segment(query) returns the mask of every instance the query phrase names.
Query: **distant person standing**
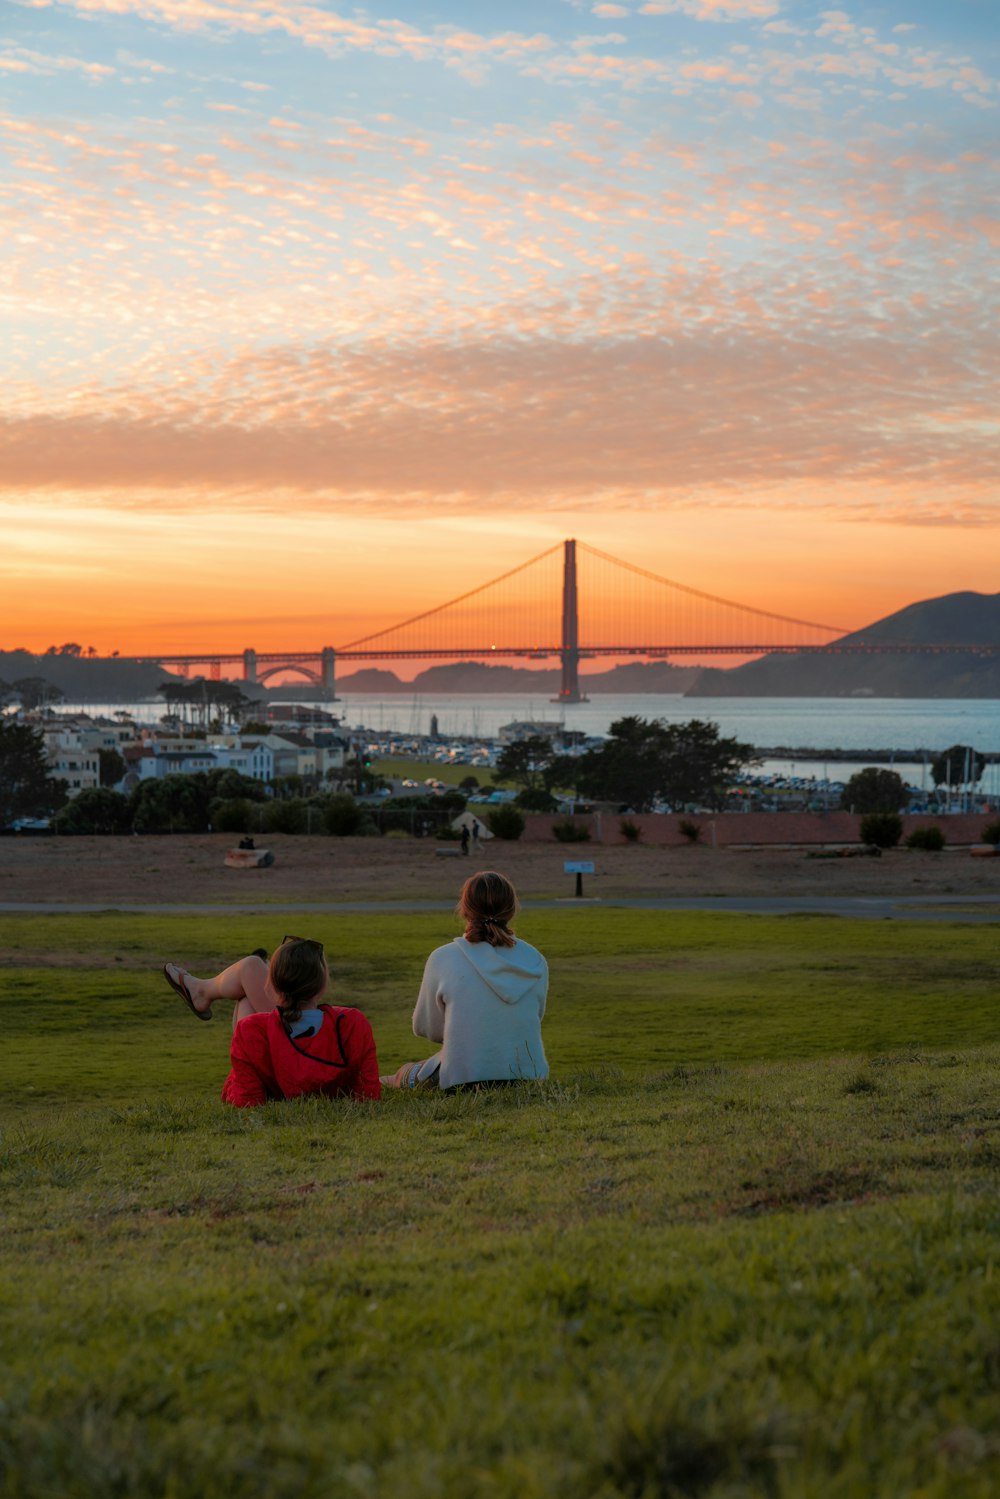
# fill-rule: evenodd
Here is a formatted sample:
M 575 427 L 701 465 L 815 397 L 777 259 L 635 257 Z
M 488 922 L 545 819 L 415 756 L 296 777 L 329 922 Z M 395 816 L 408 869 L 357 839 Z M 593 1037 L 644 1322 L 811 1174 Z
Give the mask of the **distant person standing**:
M 470 833 L 468 825 L 463 825 L 461 832 L 461 850 L 463 855 L 468 856 L 470 844 Z
M 480 833 L 480 826 L 477 819 L 473 818 L 472 825 L 472 843 L 474 848 L 478 850 Z

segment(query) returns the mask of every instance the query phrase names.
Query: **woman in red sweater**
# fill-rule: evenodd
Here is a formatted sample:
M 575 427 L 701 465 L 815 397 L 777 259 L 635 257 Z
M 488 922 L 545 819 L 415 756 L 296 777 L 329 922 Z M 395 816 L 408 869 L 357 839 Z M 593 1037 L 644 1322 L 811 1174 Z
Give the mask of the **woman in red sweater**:
M 200 1019 L 211 1020 L 214 1000 L 234 1000 L 231 1070 L 222 1091 L 223 1100 L 237 1107 L 255 1106 L 271 1099 L 290 1099 L 306 1092 L 378 1099 L 381 1095 L 375 1045 L 370 1024 L 359 1010 L 320 1003 L 330 981 L 322 944 L 306 939 L 286 937 L 267 963 L 258 955 L 244 957 L 213 978 L 199 979 L 174 963 L 163 965 L 164 978 Z

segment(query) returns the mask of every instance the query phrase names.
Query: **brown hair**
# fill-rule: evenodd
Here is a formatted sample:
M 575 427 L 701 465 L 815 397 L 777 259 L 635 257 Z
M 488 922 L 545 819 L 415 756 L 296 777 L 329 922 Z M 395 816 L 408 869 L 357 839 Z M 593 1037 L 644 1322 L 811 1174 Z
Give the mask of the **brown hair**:
M 320 945 L 302 939 L 290 938 L 276 948 L 270 960 L 269 975 L 271 986 L 278 997 L 278 1006 L 286 1028 L 298 1020 L 310 1001 L 319 1001 L 328 981 L 328 968 Z
M 469 878 L 463 886 L 455 912 L 466 924 L 465 938 L 472 943 L 485 942 L 494 947 L 513 947 L 516 939 L 509 926 L 518 912 L 518 900 L 513 885 L 501 874 L 494 871 L 480 871 Z

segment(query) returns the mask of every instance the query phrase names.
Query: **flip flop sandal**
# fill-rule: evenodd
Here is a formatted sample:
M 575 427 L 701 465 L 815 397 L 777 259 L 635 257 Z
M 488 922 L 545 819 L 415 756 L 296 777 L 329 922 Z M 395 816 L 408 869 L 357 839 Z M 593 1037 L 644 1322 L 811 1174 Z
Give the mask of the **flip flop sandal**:
M 205 1011 L 200 1010 L 196 1007 L 190 994 L 183 982 L 180 978 L 174 979 L 168 971 L 169 967 L 177 968 L 177 965 L 169 964 L 164 964 L 162 968 L 163 975 L 170 986 L 186 1003 L 193 1013 L 199 1020 L 208 1021 L 212 1019 L 211 1010 Z M 182 972 L 178 968 L 178 973 Z

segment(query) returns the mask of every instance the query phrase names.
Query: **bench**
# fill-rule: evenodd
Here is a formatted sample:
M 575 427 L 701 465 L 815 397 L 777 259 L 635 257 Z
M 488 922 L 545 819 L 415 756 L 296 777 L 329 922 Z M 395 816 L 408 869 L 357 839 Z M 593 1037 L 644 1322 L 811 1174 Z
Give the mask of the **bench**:
M 439 847 L 434 848 L 435 857 L 460 857 L 462 852 L 460 846 Z

